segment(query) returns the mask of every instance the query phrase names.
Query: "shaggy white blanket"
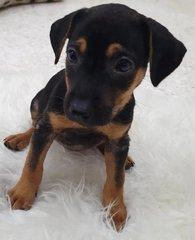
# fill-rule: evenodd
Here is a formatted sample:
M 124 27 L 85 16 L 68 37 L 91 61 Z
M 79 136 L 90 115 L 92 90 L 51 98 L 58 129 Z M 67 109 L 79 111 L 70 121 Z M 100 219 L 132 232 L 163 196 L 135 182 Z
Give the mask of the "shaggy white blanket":
M 52 22 L 70 12 L 79 8 L 109 2 L 100 0 L 88 1 L 81 0 L 77 1 L 65 0 L 64 2 L 53 4 L 28 5 L 14 8 L 9 8 L 0 12 L 0 127 L 0 240 L 7 240 L 109 240 L 113 239 L 122 240 L 195 240 L 195 78 L 195 41 L 195 7 L 194 0 L 170 0 L 160 1 L 154 0 L 120 1 L 167 26 L 176 37 L 185 43 L 188 51 L 180 67 L 157 88 L 152 87 L 148 73 L 143 82 L 135 92 L 137 103 L 133 125 L 130 134 L 132 138 L 130 152 L 136 164 L 134 168 L 126 173 L 125 191 L 124 195 L 129 217 L 124 230 L 120 233 L 115 232 L 108 223 L 104 221 L 106 214 L 101 204 L 102 190 L 105 178 L 105 170 L 103 158 L 99 152 L 95 149 L 82 152 L 72 152 L 64 149 L 56 143 L 53 144 L 47 156 L 43 180 L 36 200 L 31 211 L 11 210 L 6 198 L 6 191 L 15 184 L 20 176 L 27 150 L 15 153 L 5 148 L 2 139 L 8 135 L 26 130 L 31 124 L 29 109 L 30 101 L 38 90 L 44 86 L 51 76 L 64 66 L 64 53 L 58 66 L 53 66 L 54 58 L 48 35 Z

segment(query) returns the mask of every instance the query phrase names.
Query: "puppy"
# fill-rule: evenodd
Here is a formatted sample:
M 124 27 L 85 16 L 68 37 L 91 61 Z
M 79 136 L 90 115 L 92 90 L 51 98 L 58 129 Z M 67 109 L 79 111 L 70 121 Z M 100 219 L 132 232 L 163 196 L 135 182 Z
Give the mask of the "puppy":
M 75 149 L 88 148 L 96 145 L 104 155 L 107 175 L 103 191 L 103 205 L 106 206 L 114 202 L 110 212 L 115 226 L 119 230 L 124 224 L 127 216 L 126 209 L 123 199 L 123 189 L 125 174 L 125 169 L 133 165 L 133 161 L 128 157 L 129 143 L 128 131 L 132 122 L 135 103 L 133 91 L 141 82 L 145 75 L 148 62 L 150 63 L 150 76 L 152 84 L 156 87 L 160 82 L 178 67 L 186 51 L 185 46 L 178 40 L 162 25 L 150 18 L 144 16 L 126 6 L 118 4 L 106 4 L 90 8 L 78 10 L 53 23 L 50 34 L 51 44 L 55 54 L 55 65 L 58 61 L 65 43 L 68 38 L 66 68 L 57 73 L 39 93 L 33 99 L 31 105 L 32 127 L 24 133 L 10 136 L 4 140 L 5 146 L 13 150 L 21 150 L 30 143 L 30 147 L 21 177 L 17 184 L 8 192 L 13 209 L 30 209 L 33 202 L 41 181 L 43 170 L 43 163 L 48 150 L 53 141 L 56 140 L 65 146 Z

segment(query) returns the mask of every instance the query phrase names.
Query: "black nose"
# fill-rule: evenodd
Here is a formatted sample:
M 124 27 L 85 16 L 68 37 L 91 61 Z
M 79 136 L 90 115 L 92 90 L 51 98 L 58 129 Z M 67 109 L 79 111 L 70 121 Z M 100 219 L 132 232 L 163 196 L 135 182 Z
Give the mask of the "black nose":
M 71 102 L 69 110 L 71 115 L 74 117 L 78 117 L 83 119 L 84 120 L 89 118 L 90 117 L 90 113 L 91 111 L 89 101 L 77 99 L 76 99 Z

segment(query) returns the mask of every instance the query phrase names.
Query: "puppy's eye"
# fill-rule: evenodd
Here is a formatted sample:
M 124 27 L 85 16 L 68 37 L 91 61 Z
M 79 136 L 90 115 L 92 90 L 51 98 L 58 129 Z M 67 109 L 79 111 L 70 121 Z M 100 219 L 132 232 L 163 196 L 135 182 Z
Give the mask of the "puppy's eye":
M 127 72 L 131 70 L 133 70 L 134 66 L 133 60 L 132 62 L 130 59 L 126 58 L 122 58 L 116 63 L 115 68 L 115 69 L 117 72 L 121 72 L 123 73 Z
M 76 62 L 77 64 L 78 59 L 76 51 L 73 49 L 69 49 L 67 52 L 67 57 L 69 61 L 70 62 L 75 64 Z

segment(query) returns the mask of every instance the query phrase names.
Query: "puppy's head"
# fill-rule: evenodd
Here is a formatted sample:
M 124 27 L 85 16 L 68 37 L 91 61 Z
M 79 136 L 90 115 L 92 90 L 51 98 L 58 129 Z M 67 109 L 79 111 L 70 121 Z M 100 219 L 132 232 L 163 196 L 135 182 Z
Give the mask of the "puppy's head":
M 104 125 L 111 121 L 118 112 L 124 108 L 131 98 L 133 91 L 140 83 L 144 77 L 148 62 L 150 62 L 150 74 L 152 83 L 155 87 L 178 66 L 181 62 L 186 50 L 183 44 L 179 41 L 164 27 L 155 21 L 142 15 L 131 9 L 123 5 L 117 4 L 107 4 L 87 9 L 82 9 L 72 13 L 57 21 L 52 25 L 50 34 L 51 42 L 56 58 L 54 63 L 57 63 L 61 54 L 65 41 L 69 39 L 67 47 L 66 70 L 66 81 L 67 91 L 64 104 L 65 114 L 73 120 L 85 125 L 92 126 Z

